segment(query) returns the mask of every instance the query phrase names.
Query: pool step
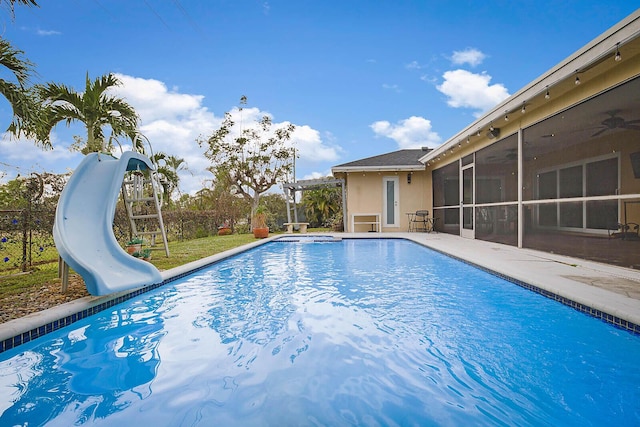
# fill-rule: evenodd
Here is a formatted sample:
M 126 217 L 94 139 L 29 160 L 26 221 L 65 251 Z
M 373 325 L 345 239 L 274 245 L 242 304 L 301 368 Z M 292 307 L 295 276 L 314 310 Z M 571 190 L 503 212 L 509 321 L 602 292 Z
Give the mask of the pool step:
M 341 237 L 327 236 L 319 236 L 307 235 L 305 236 L 287 236 L 281 237 L 275 240 L 279 242 L 304 243 L 320 243 L 339 242 L 343 241 Z

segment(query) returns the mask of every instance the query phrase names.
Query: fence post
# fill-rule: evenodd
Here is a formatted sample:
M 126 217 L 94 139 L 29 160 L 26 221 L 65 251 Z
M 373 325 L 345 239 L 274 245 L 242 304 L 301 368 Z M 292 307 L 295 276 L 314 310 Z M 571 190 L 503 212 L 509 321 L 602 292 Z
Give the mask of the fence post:
M 30 268 L 33 264 L 32 253 L 33 255 L 33 214 L 32 203 L 31 198 L 28 203 L 27 221 L 28 225 L 28 251 L 27 255 L 28 257 L 27 261 Z
M 21 271 L 26 273 L 27 269 L 27 250 L 28 228 L 28 222 L 27 220 L 28 214 L 26 210 L 21 210 L 22 224 L 22 256 Z

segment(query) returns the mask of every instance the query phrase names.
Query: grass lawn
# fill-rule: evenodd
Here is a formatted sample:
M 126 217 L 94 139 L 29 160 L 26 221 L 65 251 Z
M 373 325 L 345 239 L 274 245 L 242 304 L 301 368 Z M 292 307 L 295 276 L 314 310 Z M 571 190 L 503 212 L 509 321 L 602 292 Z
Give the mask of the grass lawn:
M 159 270 L 166 270 L 219 253 L 240 246 L 257 241 L 252 234 L 234 234 L 232 235 L 208 237 L 185 241 L 173 242 L 169 242 L 170 257 L 166 257 L 164 250 L 154 250 L 152 256 L 151 263 L 155 265 Z M 162 244 L 158 246 L 162 249 Z

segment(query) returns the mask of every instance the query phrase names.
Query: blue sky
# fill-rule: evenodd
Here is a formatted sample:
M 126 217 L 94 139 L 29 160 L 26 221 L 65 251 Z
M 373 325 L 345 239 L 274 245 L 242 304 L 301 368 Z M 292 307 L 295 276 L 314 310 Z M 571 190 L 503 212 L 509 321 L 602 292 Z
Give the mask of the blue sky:
M 482 113 L 532 81 L 634 11 L 639 6 L 632 0 L 482 1 L 378 1 L 177 0 L 38 0 L 40 8 L 17 7 L 14 21 L 6 10 L 0 10 L 4 37 L 36 64 L 35 83 L 60 82 L 81 92 L 87 71 L 91 79 L 112 72 L 124 83 L 116 93 L 134 106 L 140 115 L 142 132 L 151 140 L 154 150 L 185 158 L 191 172 L 181 173 L 182 191 L 195 192 L 211 177 L 196 138 L 210 134 L 219 124 L 225 112 L 234 110 L 243 94 L 249 99 L 242 118 L 244 123 L 268 113 L 275 123 L 294 123 L 297 127 L 293 140 L 299 152 L 296 174 L 298 180 L 329 175 L 331 166 L 403 148 L 439 145 Z M 28 141 L 0 139 L 0 179 L 6 180 L 35 171 L 63 172 L 75 168 L 83 156 L 68 150 L 74 135 L 84 135 L 83 127 L 58 124 L 52 135 L 54 151 L 42 151 Z M 0 127 L 4 129 L 10 123 L 11 109 L 0 99 Z

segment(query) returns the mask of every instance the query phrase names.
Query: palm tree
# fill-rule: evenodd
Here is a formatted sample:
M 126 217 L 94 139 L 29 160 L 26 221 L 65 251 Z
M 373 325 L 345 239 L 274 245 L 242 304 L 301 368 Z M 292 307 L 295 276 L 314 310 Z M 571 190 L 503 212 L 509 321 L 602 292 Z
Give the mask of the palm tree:
M 33 72 L 33 64 L 22 56 L 23 52 L 14 48 L 7 40 L 0 38 L 0 65 L 10 72 L 11 80 L 0 78 L 0 94 L 5 97 L 12 107 L 13 113 L 12 121 L 6 130 L 18 138 L 22 135 L 35 140 L 39 144 L 46 147 L 50 147 L 49 133 L 43 125 L 40 114 L 41 110 L 36 92 L 26 86 Z
M 337 188 L 322 187 L 306 191 L 303 196 L 301 201 L 305 209 L 305 214 L 309 222 L 315 226 L 320 226 L 331 218 L 340 208 L 340 200 L 338 190 Z
M 107 94 L 109 89 L 119 85 L 120 81 L 112 74 L 102 76 L 91 81 L 87 72 L 85 91 L 81 94 L 62 84 L 51 83 L 39 87 L 39 95 L 43 99 L 46 110 L 46 125 L 49 133 L 57 123 L 64 120 L 68 126 L 75 121 L 84 123 L 87 130 L 86 146 L 81 150 L 85 155 L 86 153 L 112 149 L 105 142 L 103 127 L 108 125 L 111 129 L 111 137 L 122 136 L 134 140 L 137 134 L 138 116 L 133 107 L 120 98 Z
M 184 159 L 160 152 L 155 154 L 151 157 L 152 161 L 157 165 L 158 172 L 161 176 L 161 182 L 164 192 L 167 197 L 168 204 L 171 204 L 171 196 L 173 192 L 179 186 L 179 177 L 178 172 L 182 170 L 188 171 L 187 165 Z
M 0 36 L 0 66 L 9 71 L 11 79 L 0 78 L 0 95 L 4 96 L 10 104 L 13 111 L 13 118 L 7 129 L 9 133 L 17 137 L 23 136 L 34 139 L 37 144 L 47 148 L 51 147 L 49 136 L 41 117 L 41 107 L 35 91 L 27 86 L 29 79 L 34 72 L 34 64 L 23 57 L 24 52 L 13 47 L 10 42 Z M 39 6 L 35 0 L 1 0 L 0 4 L 6 4 L 12 19 L 15 18 L 14 5 Z
M 169 198 L 173 191 L 178 188 L 179 184 L 179 179 L 178 171 L 188 171 L 191 173 L 185 160 L 176 156 L 170 155 L 165 159 L 166 166 L 170 169 L 171 173 L 175 178 L 170 181 L 169 194 L 168 192 Z

